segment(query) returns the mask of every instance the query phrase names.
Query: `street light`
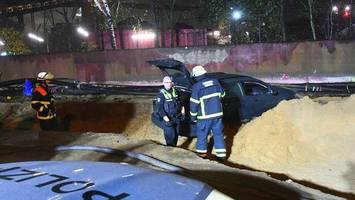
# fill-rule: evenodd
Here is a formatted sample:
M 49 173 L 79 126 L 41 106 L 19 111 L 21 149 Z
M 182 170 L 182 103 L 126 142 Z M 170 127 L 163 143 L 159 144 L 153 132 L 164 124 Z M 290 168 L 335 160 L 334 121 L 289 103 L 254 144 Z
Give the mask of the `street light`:
M 333 32 L 333 13 L 337 15 L 339 11 L 339 10 L 338 6 L 334 5 L 333 4 L 330 14 L 330 21 L 329 19 L 330 23 L 330 28 L 329 39 L 332 40 Z
M 239 18 L 240 20 L 242 16 L 242 12 L 238 10 L 234 10 L 236 11 L 233 11 L 232 16 L 235 21 L 239 20 Z
M 4 46 L 5 44 L 1 39 L 0 42 L 0 46 Z
M 44 41 L 44 39 L 42 37 L 38 36 L 33 33 L 28 33 L 28 37 L 38 42 L 43 43 Z
M 77 30 L 77 32 L 81 35 L 85 37 L 88 37 L 89 36 L 89 32 L 85 29 L 82 27 L 78 27 Z
M 351 9 L 352 9 L 351 5 L 345 5 L 341 7 L 336 6 L 338 5 L 333 5 L 331 8 L 330 14 L 328 22 L 330 23 L 330 29 L 329 38 L 331 41 L 333 34 L 333 16 L 334 14 L 337 15 L 339 14 L 339 10 L 341 10 L 340 12 L 342 13 L 341 17 L 345 20 L 349 20 L 349 23 L 350 33 L 352 28 L 352 24 Z
M 232 32 L 232 36 L 231 41 L 234 45 L 236 43 L 237 39 L 237 34 L 238 30 L 237 30 L 238 28 L 237 21 L 241 19 L 243 14 L 242 11 L 238 10 L 233 10 L 232 8 L 233 12 L 232 10 L 232 17 L 231 15 L 233 22 L 234 20 L 233 25 L 234 26 L 232 26 L 234 30 Z
M 333 13 L 338 14 L 339 8 L 335 5 L 333 6 L 332 7 L 332 12 L 335 12 Z
M 350 5 L 346 5 L 344 10 L 349 12 L 351 9 Z
M 348 32 L 351 36 L 352 34 L 353 25 L 352 18 L 352 0 L 350 1 L 351 3 L 350 5 L 346 5 L 344 9 L 343 19 L 344 18 L 346 19 L 349 20 L 349 32 Z
M 344 9 L 344 12 L 343 17 L 348 18 L 350 15 L 351 10 L 351 6 L 350 5 L 346 5 Z

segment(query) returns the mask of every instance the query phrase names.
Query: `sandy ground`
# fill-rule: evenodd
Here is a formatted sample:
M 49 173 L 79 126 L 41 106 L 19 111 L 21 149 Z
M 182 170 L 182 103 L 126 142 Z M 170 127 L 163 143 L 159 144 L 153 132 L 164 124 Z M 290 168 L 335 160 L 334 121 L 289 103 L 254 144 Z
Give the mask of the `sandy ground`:
M 330 200 L 345 199 L 326 194 L 314 189 L 309 188 L 293 182 L 276 180 L 261 172 L 256 172 L 229 167 L 214 161 L 205 160 L 200 158 L 190 151 L 180 148 L 167 147 L 150 140 L 138 139 L 132 139 L 122 134 L 106 133 L 96 133 L 88 132 L 84 133 L 52 132 L 16 131 L 2 131 L 0 135 L 0 158 L 1 162 L 31 161 L 34 160 L 85 160 L 129 163 L 138 166 L 160 170 L 164 170 L 158 167 L 126 156 L 118 155 L 111 155 L 89 151 L 55 151 L 55 147 L 62 146 L 88 145 L 95 146 L 108 147 L 125 151 L 141 153 L 173 165 L 183 170 L 177 174 L 199 180 L 204 182 L 226 194 L 236 199 L 264 199 L 268 200 L 287 199 L 319 199 Z
M 188 169 L 187 176 L 199 179 L 232 196 L 239 199 L 339 199 L 334 196 L 326 195 L 318 190 L 347 198 L 355 197 L 345 193 L 338 193 L 334 190 L 351 193 L 354 189 L 345 184 L 344 178 L 337 178 L 344 172 L 348 172 L 352 181 L 351 172 L 345 165 L 345 160 L 352 159 L 349 150 L 353 150 L 350 145 L 354 141 L 350 136 L 354 133 L 351 129 L 354 116 L 345 122 L 333 122 L 335 117 L 343 118 L 355 112 L 350 105 L 355 105 L 354 97 L 346 99 L 338 98 L 319 98 L 314 101 L 308 98 L 286 102 L 282 102 L 279 106 L 240 128 L 237 135 L 233 128 L 227 128 L 227 143 L 232 152 L 226 166 L 216 162 L 198 158 L 192 151 L 194 147 L 194 140 L 190 141 L 183 137 L 179 138 L 179 148 L 169 148 L 162 145 L 164 141 L 161 130 L 150 123 L 150 114 L 152 110 L 151 99 L 146 97 L 139 98 L 131 96 L 86 96 L 84 97 L 57 97 L 57 108 L 60 121 L 69 121 L 64 132 L 59 132 L 47 134 L 39 131 L 38 123 L 34 119 L 35 112 L 30 108 L 29 99 L 12 99 L 0 104 L 0 155 L 2 162 L 9 162 L 25 160 L 63 160 L 67 159 L 90 160 L 103 160 L 116 161 L 118 159 L 96 153 L 82 153 L 54 152 L 53 147 L 59 145 L 73 145 L 78 144 L 104 146 L 144 153 L 167 162 Z M 314 183 L 313 189 L 307 188 L 283 176 L 277 180 L 264 173 L 237 169 L 242 164 L 250 169 L 285 174 L 295 180 L 304 180 Z M 117 161 L 126 161 L 128 158 L 121 158 Z M 134 160 L 133 164 L 144 165 Z M 341 186 L 337 186 L 338 181 L 343 181 Z M 301 113 L 307 109 L 308 113 Z M 336 126 L 339 123 L 345 126 Z M 334 180 L 333 186 L 329 183 Z M 331 189 L 322 188 L 323 186 Z
M 285 174 L 297 180 L 308 181 L 326 187 L 340 191 L 355 194 L 355 158 L 353 154 L 355 150 L 355 94 L 349 98 L 319 98 L 314 101 L 306 97 L 300 99 L 282 102 L 275 108 L 265 113 L 260 117 L 252 121 L 241 128 L 235 138 L 232 153 L 229 159 L 230 161 L 264 171 Z

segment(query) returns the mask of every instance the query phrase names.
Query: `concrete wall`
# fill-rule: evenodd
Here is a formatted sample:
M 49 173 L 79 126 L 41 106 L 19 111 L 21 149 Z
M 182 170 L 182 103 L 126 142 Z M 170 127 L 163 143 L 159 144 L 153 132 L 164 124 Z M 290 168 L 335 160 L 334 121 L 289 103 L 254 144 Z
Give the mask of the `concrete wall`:
M 159 58 L 174 58 L 187 64 L 190 68 L 195 65 L 200 64 L 205 65 L 209 71 L 221 71 L 231 73 L 238 73 L 247 74 L 259 77 L 271 77 L 276 79 L 288 77 L 306 77 L 315 76 L 319 77 L 326 76 L 355 76 L 355 42 L 342 43 L 338 42 L 327 41 L 325 42 L 313 42 L 276 44 L 261 44 L 241 45 L 226 47 L 215 47 L 160 49 L 142 49 L 79 53 L 70 53 L 46 55 L 0 57 L 0 63 L 1 81 L 29 77 L 34 77 L 39 71 L 51 71 L 58 77 L 70 78 L 85 81 L 94 81 L 98 82 L 109 81 L 134 81 L 143 80 L 147 81 L 160 79 L 161 75 L 159 70 L 146 63 L 147 60 Z

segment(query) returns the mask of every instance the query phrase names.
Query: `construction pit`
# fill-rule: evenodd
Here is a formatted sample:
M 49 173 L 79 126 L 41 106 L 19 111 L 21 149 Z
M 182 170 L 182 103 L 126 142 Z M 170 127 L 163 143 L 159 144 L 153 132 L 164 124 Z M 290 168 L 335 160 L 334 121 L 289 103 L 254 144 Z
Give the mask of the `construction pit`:
M 40 131 L 39 124 L 30 105 L 30 99 L 9 97 L 2 99 L 0 106 L 0 158 L 2 163 L 36 160 L 89 160 L 119 162 L 125 162 L 140 166 L 161 170 L 155 166 L 149 166 L 145 163 L 128 157 L 118 157 L 97 152 L 84 151 L 76 152 L 59 152 L 54 149 L 59 146 L 84 145 L 106 147 L 127 151 L 141 153 L 182 168 L 186 170 L 185 176 L 191 177 L 205 182 L 224 193 L 236 199 L 355 199 L 355 158 L 352 154 L 355 150 L 355 95 L 348 97 L 325 97 L 313 99 L 308 97 L 287 101 L 283 101 L 276 107 L 266 112 L 261 116 L 245 124 L 225 124 L 225 137 L 228 154 L 228 160 L 223 163 L 216 162 L 212 156 L 208 159 L 200 159 L 194 152 L 195 138 L 179 137 L 178 147 L 166 147 L 161 129 L 153 125 L 150 119 L 152 111 L 152 97 L 142 96 L 84 95 L 86 96 L 56 96 L 57 116 L 62 127 L 61 131 L 46 132 Z

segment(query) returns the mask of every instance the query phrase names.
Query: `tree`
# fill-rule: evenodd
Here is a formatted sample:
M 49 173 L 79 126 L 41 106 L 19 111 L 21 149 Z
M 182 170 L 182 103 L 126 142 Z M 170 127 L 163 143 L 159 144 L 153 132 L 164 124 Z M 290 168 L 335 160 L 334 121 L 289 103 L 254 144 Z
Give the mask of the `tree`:
M 108 0 L 101 0 L 101 2 L 98 1 L 100 0 L 94 0 L 95 3 L 98 8 L 103 14 L 104 15 L 107 22 L 107 26 L 108 26 L 110 32 L 111 44 L 112 48 L 115 49 L 117 48 L 116 39 L 114 29 L 114 24 L 113 19 L 111 13 L 111 7 L 107 1 Z M 116 2 L 118 2 L 118 6 L 116 7 L 119 7 L 119 1 Z
M 160 26 L 159 7 L 158 0 L 152 0 L 151 3 L 151 10 L 153 14 L 154 22 L 154 31 L 156 35 L 159 35 L 158 32 L 159 34 L 158 30 Z M 158 38 L 156 36 L 155 41 L 155 47 L 159 47 L 160 46 Z
M 143 20 L 146 17 L 150 15 L 147 8 L 142 12 L 136 12 L 141 8 L 137 2 L 133 0 L 127 0 L 123 1 L 117 0 L 95 0 L 96 5 L 103 15 L 97 15 L 97 24 L 99 29 L 103 31 L 107 27 L 109 28 L 111 40 L 111 45 L 116 48 L 116 39 L 114 30 L 119 28 L 120 40 L 121 48 L 124 48 L 123 44 L 123 33 L 121 28 L 129 27 L 130 29 L 137 30 L 141 29 Z M 105 2 L 105 4 L 101 3 Z
M 214 30 L 220 30 L 223 35 L 225 35 L 230 32 L 229 23 L 230 16 L 229 9 L 227 9 L 227 4 L 226 0 L 205 0 L 205 4 L 204 5 L 206 6 L 205 10 L 201 10 L 200 12 L 208 13 L 206 15 L 206 20 L 204 20 L 208 23 L 203 24 L 204 26 Z
M 46 38 L 49 38 L 45 41 L 47 44 L 47 53 L 49 50 L 53 52 L 60 51 L 58 52 L 65 51 L 76 51 L 81 49 L 81 43 L 77 36 L 76 32 L 74 32 L 74 24 L 76 20 L 76 14 L 79 9 L 78 7 L 66 8 L 68 7 L 58 7 L 60 8 L 50 9 L 49 12 L 45 10 L 43 12 L 43 23 L 39 25 L 40 26 L 32 30 L 38 33 L 41 25 L 43 28 L 43 33 Z M 50 21 L 51 25 L 51 29 L 47 29 L 47 21 Z M 60 40 L 57 39 L 60 38 Z
M 285 22 L 284 11 L 284 7 L 285 1 L 283 0 L 279 0 L 279 4 L 278 5 L 280 9 L 280 23 L 281 27 L 282 41 L 285 42 L 286 40 L 286 29 Z
M 317 1 L 318 0 L 303 0 L 299 2 L 303 5 L 303 6 L 307 16 L 309 20 L 310 25 L 312 33 L 313 40 L 317 40 L 315 28 L 314 21 L 314 7 Z
M 317 0 L 300 0 L 295 2 L 299 2 L 303 7 L 304 13 L 307 18 L 308 18 L 310 27 L 311 27 L 312 37 L 313 40 L 317 40 L 317 37 L 315 25 L 315 6 L 317 2 Z
M 259 0 L 252 1 L 246 0 L 239 0 L 234 2 L 235 3 L 229 6 L 233 8 L 233 5 L 238 5 L 238 9 L 240 9 L 243 13 L 242 19 L 231 23 L 236 23 L 238 36 L 238 42 L 260 42 L 281 41 L 283 36 L 282 31 L 280 12 L 280 0 L 268 0 L 270 1 Z
M 29 48 L 25 45 L 23 38 L 23 36 L 17 31 L 13 28 L 10 28 L 0 27 L 0 37 L 2 41 L 4 41 L 5 44 L 2 48 L 0 45 L 0 49 L 14 55 L 25 54 L 30 53 L 30 52 Z
M 175 0 L 170 0 L 169 7 L 170 8 L 169 12 L 170 28 L 170 36 L 171 40 L 170 40 L 171 42 L 170 47 L 174 47 L 174 35 L 175 25 L 174 14 Z

